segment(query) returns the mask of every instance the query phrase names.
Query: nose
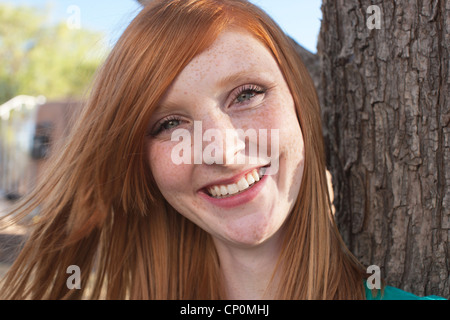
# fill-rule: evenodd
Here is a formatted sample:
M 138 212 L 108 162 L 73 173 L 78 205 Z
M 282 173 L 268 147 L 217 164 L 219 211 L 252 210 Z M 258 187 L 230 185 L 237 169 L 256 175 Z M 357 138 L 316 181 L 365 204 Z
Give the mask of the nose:
M 203 163 L 210 165 L 215 164 L 228 166 L 232 164 L 241 164 L 245 163 L 245 153 L 246 147 L 245 138 L 243 141 L 238 133 L 239 129 L 232 120 L 230 116 L 220 111 L 216 111 L 211 113 L 201 121 L 203 132 L 203 148 L 202 152 L 203 156 Z

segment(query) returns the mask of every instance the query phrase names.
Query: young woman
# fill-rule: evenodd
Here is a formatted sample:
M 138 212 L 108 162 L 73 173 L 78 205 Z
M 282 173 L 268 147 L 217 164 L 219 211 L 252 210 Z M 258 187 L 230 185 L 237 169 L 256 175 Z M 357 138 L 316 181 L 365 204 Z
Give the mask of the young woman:
M 2 283 L 0 298 L 25 299 L 102 298 L 115 299 L 364 299 L 366 295 L 364 284 L 365 270 L 346 249 L 335 225 L 328 196 L 319 104 L 313 84 L 291 42 L 266 14 L 245 0 L 158 0 L 145 7 L 124 33 L 98 74 L 90 96 L 65 146 L 55 155 L 43 182 L 14 212 L 17 219 L 24 217 L 39 206 L 40 217 L 22 251 Z M 256 141 L 246 138 L 235 144 L 227 144 L 217 137 L 240 129 L 258 134 Z M 74 265 L 80 268 L 81 289 L 69 289 L 67 268 Z M 273 151 L 269 158 L 251 151 L 250 144 Z M 205 161 L 204 154 L 214 156 L 214 161 Z M 187 160 L 179 163 L 177 156 Z

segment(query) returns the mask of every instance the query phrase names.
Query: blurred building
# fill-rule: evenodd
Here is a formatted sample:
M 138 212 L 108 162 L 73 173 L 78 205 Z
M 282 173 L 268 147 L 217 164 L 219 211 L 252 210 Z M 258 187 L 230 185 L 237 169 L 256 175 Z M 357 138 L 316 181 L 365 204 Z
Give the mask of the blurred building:
M 15 200 L 28 193 L 36 184 L 37 180 L 41 173 L 52 148 L 67 135 L 71 117 L 81 104 L 69 101 L 53 102 L 46 102 L 45 97 L 18 96 L 0 106 L 0 198 L 5 198 L 9 200 Z

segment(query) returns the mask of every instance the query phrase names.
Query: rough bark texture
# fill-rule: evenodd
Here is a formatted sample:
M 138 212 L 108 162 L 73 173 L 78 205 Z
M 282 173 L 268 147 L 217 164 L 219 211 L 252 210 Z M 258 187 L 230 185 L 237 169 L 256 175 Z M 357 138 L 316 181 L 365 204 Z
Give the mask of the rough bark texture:
M 361 0 L 323 0 L 323 18 L 318 50 L 322 61 L 323 110 L 324 128 L 328 165 L 333 177 L 336 214 L 339 227 L 351 251 L 366 265 L 378 265 L 387 283 L 419 295 L 435 294 L 449 298 L 450 238 L 450 69 L 450 0 L 379 1 Z M 369 30 L 366 23 L 371 14 L 366 11 L 370 5 L 378 5 L 381 10 L 381 28 Z

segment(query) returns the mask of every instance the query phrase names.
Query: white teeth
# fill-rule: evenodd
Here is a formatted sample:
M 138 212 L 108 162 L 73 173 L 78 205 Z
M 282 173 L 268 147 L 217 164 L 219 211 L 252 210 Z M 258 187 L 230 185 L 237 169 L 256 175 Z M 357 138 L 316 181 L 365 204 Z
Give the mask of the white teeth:
M 233 195 L 237 193 L 245 190 L 259 181 L 264 175 L 266 171 L 266 168 L 260 168 L 259 170 L 255 169 L 242 178 L 236 183 L 224 186 L 224 185 L 209 187 L 208 191 L 212 197 L 224 197 L 228 195 Z
M 247 182 L 246 177 L 243 177 L 242 179 L 238 181 L 237 185 L 240 190 L 244 190 L 248 188 L 249 187 L 249 183 Z
M 248 185 L 253 185 L 251 184 L 255 183 L 255 180 L 252 174 L 248 174 L 246 178 Z
M 235 184 L 230 184 L 232 185 L 228 185 L 227 188 L 228 189 L 228 193 L 231 194 L 231 195 L 239 192 L 239 189 L 237 185 Z
M 228 194 L 228 191 L 226 186 L 220 186 L 220 195 L 223 195 L 221 196 Z
M 256 171 L 255 169 L 251 174 L 252 174 L 252 176 L 257 183 L 260 179 L 260 176 Z

